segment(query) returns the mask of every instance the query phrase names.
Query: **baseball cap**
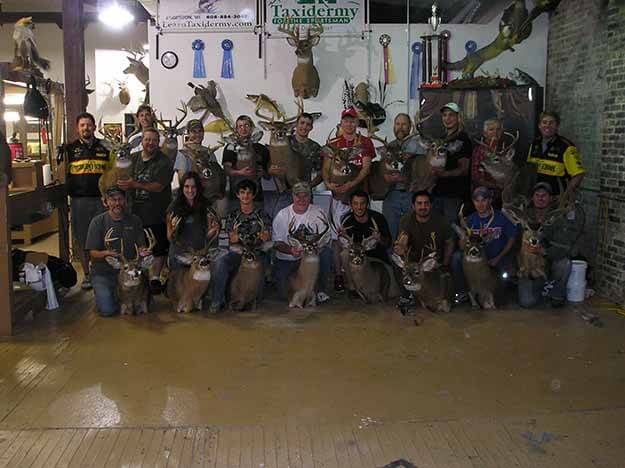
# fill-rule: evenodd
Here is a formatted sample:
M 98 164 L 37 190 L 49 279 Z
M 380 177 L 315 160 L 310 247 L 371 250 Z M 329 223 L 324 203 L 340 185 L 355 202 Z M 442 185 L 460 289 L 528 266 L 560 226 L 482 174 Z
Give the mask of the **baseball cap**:
M 120 194 L 125 195 L 125 191 L 120 188 L 116 185 L 114 185 L 106 189 L 105 193 L 106 197 L 110 197 L 116 194 Z
M 482 197 L 480 198 L 492 199 L 492 195 L 491 190 L 486 187 L 482 186 L 478 186 L 473 190 L 472 194 L 472 198 L 475 199 Z
M 353 106 L 342 111 L 341 115 L 341 119 L 345 118 L 346 117 L 358 118 L 358 113 L 357 111 Z
M 450 102 L 441 107 L 440 111 L 442 112 L 446 109 L 452 110 L 452 111 L 456 113 L 460 113 L 461 111 L 459 105 L 453 102 Z
M 203 130 L 203 126 L 201 121 L 198 119 L 190 119 L 186 126 L 187 131 L 191 131 L 196 129 L 199 128 Z
M 550 195 L 553 195 L 553 189 L 551 185 L 547 182 L 538 182 L 533 186 L 532 190 L 532 194 L 539 190 L 543 190 L 547 191 Z
M 311 190 L 310 185 L 306 182 L 300 181 L 293 185 L 292 189 L 292 193 L 295 194 L 302 193 L 306 193 L 310 194 Z

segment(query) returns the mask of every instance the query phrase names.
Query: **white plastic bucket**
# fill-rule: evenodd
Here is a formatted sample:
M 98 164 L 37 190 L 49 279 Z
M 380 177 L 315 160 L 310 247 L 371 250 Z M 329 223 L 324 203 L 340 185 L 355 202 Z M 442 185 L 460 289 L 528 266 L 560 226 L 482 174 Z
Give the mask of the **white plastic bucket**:
M 585 299 L 586 279 L 587 262 L 580 260 L 573 260 L 572 263 L 571 272 L 567 284 L 567 300 L 571 302 L 581 302 Z

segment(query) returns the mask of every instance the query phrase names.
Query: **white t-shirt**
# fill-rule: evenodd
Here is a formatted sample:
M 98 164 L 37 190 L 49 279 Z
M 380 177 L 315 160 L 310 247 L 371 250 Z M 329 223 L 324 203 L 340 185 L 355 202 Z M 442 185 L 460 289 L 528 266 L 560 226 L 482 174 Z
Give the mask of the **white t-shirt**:
M 326 214 L 320 207 L 311 204 L 306 212 L 302 214 L 295 213 L 292 204 L 278 212 L 273 221 L 272 229 L 273 231 L 272 240 L 275 242 L 283 242 L 288 244 L 288 239 L 289 223 L 295 218 L 294 230 L 301 225 L 306 225 L 313 230 L 317 227 L 320 233 L 327 227 L 322 220 L 327 218 Z M 276 257 L 281 260 L 294 261 L 299 259 L 291 255 L 276 251 Z M 325 237 L 329 236 L 330 230 L 328 230 Z

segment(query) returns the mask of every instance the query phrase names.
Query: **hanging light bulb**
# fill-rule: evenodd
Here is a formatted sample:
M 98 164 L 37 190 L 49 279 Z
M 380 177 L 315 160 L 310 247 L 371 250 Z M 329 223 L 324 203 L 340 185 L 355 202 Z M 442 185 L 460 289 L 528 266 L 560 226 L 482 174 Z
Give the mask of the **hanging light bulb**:
M 101 9 L 98 18 L 104 24 L 113 29 L 121 29 L 134 20 L 134 15 L 126 8 L 118 4 L 117 0 L 114 0 L 105 7 Z
M 431 17 L 428 20 L 429 23 L 433 31 L 436 32 L 442 21 L 439 12 L 439 8 L 436 2 L 434 2 L 431 7 L 432 13 Z

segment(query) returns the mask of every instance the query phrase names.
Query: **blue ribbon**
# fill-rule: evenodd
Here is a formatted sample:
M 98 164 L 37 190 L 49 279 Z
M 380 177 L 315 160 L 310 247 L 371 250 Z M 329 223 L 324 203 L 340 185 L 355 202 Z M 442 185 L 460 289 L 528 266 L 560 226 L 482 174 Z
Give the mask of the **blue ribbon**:
M 192 48 L 194 51 L 193 78 L 206 78 L 206 73 L 203 55 L 203 51 L 205 46 L 203 41 L 199 39 L 195 39 L 192 44 Z
M 470 40 L 465 43 L 465 51 L 467 52 L 467 56 L 476 51 L 477 49 L 477 44 L 475 41 L 471 40 Z
M 421 74 L 420 70 L 421 60 L 422 45 L 419 41 L 412 44 L 411 49 L 413 53 L 412 58 L 412 62 L 410 78 L 410 100 L 415 100 L 419 97 L 417 96 L 421 78 Z
M 225 39 L 221 42 L 221 46 L 224 52 L 223 53 L 221 75 L 221 77 L 227 79 L 233 79 L 233 63 L 232 56 L 233 42 L 229 39 Z

